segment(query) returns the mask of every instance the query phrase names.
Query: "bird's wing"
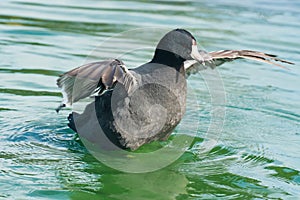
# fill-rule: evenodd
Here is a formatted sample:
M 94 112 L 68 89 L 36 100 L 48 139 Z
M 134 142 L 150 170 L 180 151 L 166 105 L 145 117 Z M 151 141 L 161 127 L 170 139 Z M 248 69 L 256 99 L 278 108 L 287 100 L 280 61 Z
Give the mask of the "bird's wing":
M 209 53 L 201 50 L 200 54 L 203 54 L 204 62 L 205 63 L 200 64 L 195 61 L 186 61 L 185 66 L 186 71 L 188 75 L 195 73 L 199 71 L 207 68 L 207 66 L 211 68 L 215 68 L 215 67 L 223 64 L 223 63 L 232 61 L 238 59 L 248 59 L 263 62 L 285 68 L 285 67 L 275 62 L 280 62 L 288 64 L 294 64 L 294 63 L 284 60 L 280 59 L 275 55 L 265 53 L 256 51 L 246 50 L 225 50 L 210 52 Z
M 129 71 L 122 61 L 116 60 L 110 60 L 99 62 L 90 63 L 79 67 L 69 71 L 63 74 L 57 79 L 57 83 L 58 87 L 62 89 L 64 99 L 62 105 L 56 110 L 59 111 L 63 107 L 67 105 L 71 105 L 76 102 L 84 98 L 95 95 L 102 95 L 106 91 L 113 88 L 116 82 L 122 83 L 128 92 L 132 86 L 136 83 L 136 80 L 132 73 Z

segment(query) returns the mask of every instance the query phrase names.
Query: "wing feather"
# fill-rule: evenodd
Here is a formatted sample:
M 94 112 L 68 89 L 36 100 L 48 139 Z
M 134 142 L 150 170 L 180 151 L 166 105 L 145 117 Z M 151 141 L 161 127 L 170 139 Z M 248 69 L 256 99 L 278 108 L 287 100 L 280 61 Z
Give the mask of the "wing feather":
M 293 63 L 279 58 L 275 55 L 265 53 L 256 51 L 248 50 L 220 50 L 222 51 L 207 52 L 203 51 L 199 51 L 202 55 L 204 59 L 204 66 L 203 64 L 199 64 L 197 61 L 191 60 L 185 62 L 185 67 L 187 75 L 193 74 L 207 68 L 207 66 L 213 69 L 214 68 L 223 64 L 223 63 L 232 61 L 238 59 L 248 59 L 266 63 L 273 65 L 275 65 L 279 67 L 286 68 L 280 64 L 276 63 L 279 62 L 287 64 L 295 64 Z
M 107 90 L 112 89 L 116 82 L 122 83 L 128 92 L 135 83 L 136 85 L 136 79 L 130 71 L 126 67 L 123 62 L 116 59 L 114 60 L 110 60 L 99 62 L 90 63 L 79 67 L 69 71 L 63 74 L 57 79 L 57 83 L 58 87 L 62 89 L 63 97 L 64 99 L 61 106 L 56 110 L 58 111 L 65 106 L 69 106 L 78 101 L 84 98 L 88 97 L 92 95 L 100 95 Z

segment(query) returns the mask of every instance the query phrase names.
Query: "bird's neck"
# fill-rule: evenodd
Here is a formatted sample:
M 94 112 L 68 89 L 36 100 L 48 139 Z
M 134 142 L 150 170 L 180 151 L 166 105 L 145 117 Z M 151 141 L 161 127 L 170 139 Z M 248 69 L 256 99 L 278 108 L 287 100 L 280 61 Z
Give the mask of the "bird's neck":
M 152 63 L 156 63 L 169 66 L 170 67 L 175 68 L 178 72 L 182 72 L 183 71 L 184 63 L 185 59 L 184 59 L 178 55 L 169 51 L 164 50 L 160 49 L 156 49 L 155 52 L 153 59 L 149 62 Z

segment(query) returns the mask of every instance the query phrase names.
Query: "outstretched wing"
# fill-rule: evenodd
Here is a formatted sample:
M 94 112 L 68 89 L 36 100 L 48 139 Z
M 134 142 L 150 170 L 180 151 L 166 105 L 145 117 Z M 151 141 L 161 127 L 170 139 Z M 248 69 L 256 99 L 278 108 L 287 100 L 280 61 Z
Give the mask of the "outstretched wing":
M 205 55 L 204 60 L 204 64 L 199 64 L 195 61 L 186 61 L 185 66 L 188 75 L 199 71 L 207 68 L 207 66 L 211 68 L 215 68 L 215 67 L 223 64 L 223 63 L 232 61 L 238 59 L 248 59 L 263 62 L 281 67 L 285 68 L 285 67 L 275 62 L 280 62 L 288 64 L 294 64 L 294 63 L 284 60 L 280 59 L 275 55 L 265 53 L 256 51 L 246 50 L 220 50 L 222 51 L 209 52 L 201 51 L 202 54 Z
M 63 97 L 64 98 L 62 104 L 56 109 L 57 113 L 62 107 L 69 106 L 81 99 L 91 96 L 96 95 L 102 95 L 105 91 L 113 88 L 116 82 L 122 83 L 128 92 L 132 86 L 136 83 L 136 80 L 132 73 L 128 70 L 124 63 L 116 59 L 112 60 L 91 63 L 81 66 L 63 74 L 57 79 L 57 83 L 58 87 L 62 89 Z

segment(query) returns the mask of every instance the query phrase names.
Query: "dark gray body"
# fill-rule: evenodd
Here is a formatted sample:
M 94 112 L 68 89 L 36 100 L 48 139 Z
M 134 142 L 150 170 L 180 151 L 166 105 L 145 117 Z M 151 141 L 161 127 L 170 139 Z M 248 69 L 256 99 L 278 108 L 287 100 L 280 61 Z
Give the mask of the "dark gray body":
M 186 85 L 185 72 L 183 66 L 178 71 L 168 66 L 155 63 L 147 63 L 135 69 L 131 70 L 132 75 L 136 77 L 137 81 L 137 85 L 128 93 L 122 84 L 116 84 L 113 90 L 108 91 L 102 95 L 95 97 L 95 102 L 87 106 L 84 112 L 80 115 L 73 112 L 73 118 L 70 122 L 69 126 L 74 129 L 78 126 L 80 122 L 85 121 L 85 123 L 80 125 L 85 127 L 80 127 L 82 133 L 87 132 L 86 139 L 98 143 L 105 140 L 99 138 L 99 131 L 95 132 L 93 137 L 93 125 L 86 121 L 94 119 L 89 116 L 93 113 L 91 110 L 95 109 L 98 122 L 103 132 L 102 135 L 108 137 L 111 142 L 121 148 L 129 148 L 133 150 L 146 143 L 156 140 L 163 140 L 167 139 L 182 118 L 185 112 L 186 96 Z M 111 146 L 106 143 L 101 146 Z M 82 136 L 85 137 L 84 133 Z

